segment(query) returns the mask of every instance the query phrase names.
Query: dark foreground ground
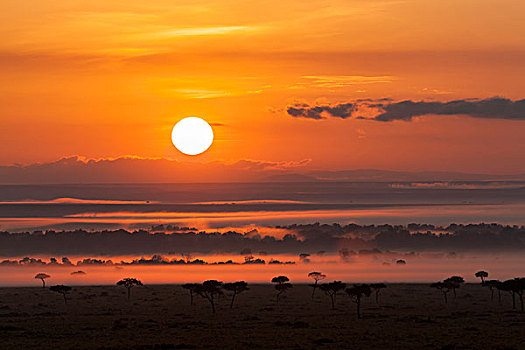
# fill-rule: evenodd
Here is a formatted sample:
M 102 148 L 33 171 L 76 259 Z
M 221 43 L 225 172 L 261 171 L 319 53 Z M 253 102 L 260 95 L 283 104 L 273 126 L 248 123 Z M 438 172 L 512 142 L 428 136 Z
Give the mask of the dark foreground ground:
M 179 286 L 171 285 L 137 287 L 133 290 L 131 302 L 127 301 L 125 291 L 115 286 L 75 287 L 69 297 L 67 309 L 61 296 L 44 288 L 0 288 L 0 349 L 264 349 L 502 349 L 525 349 L 525 314 L 512 310 L 511 295 L 504 294 L 499 305 L 496 291 L 495 300 L 491 303 L 489 290 L 478 285 L 463 285 L 455 299 L 450 295 L 449 305 L 445 306 L 440 292 L 425 285 L 399 284 L 390 286 L 382 292 L 379 307 L 373 297 L 363 300 L 363 319 L 356 319 L 355 305 L 346 294 L 339 295 L 336 310 L 331 310 L 328 297 L 319 292 L 314 301 L 310 299 L 311 287 L 298 284 L 276 304 L 273 286 L 261 285 L 251 286 L 251 290 L 240 295 L 233 310 L 229 310 L 229 301 L 225 298 L 220 301 L 217 314 L 212 315 L 208 301 L 196 296 L 196 306 L 189 306 L 189 294 Z

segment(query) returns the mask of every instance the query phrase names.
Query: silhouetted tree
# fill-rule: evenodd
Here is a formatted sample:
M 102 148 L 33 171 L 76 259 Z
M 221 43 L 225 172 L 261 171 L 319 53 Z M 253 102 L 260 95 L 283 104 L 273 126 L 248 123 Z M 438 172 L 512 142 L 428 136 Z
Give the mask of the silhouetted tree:
M 488 276 L 488 272 L 484 271 L 479 271 L 475 273 L 475 277 L 480 278 L 481 280 L 481 284 L 484 285 L 485 283 L 485 278 L 489 277 Z
M 507 281 L 503 281 L 498 287 L 499 290 L 509 292 L 512 296 L 512 308 L 514 309 L 516 308 L 515 299 L 515 291 L 514 280 L 505 280 Z
M 516 307 L 516 294 L 519 298 L 520 302 L 520 308 L 523 313 L 524 309 L 523 296 L 525 289 L 525 278 L 515 278 L 510 280 L 507 280 L 501 283 L 500 288 L 502 290 L 510 292 L 512 296 L 513 308 L 514 310 Z
M 357 284 L 352 287 L 346 289 L 347 294 L 351 297 L 353 301 L 356 305 L 357 317 L 359 320 L 361 317 L 361 301 L 362 297 L 368 297 L 370 296 L 372 291 L 371 290 L 370 286 L 366 284 Z
M 35 279 L 40 279 L 42 283 L 42 287 L 45 288 L 45 279 L 50 278 L 51 276 L 45 273 L 39 273 L 34 276 Z
M 310 284 L 310 285 L 313 289 L 312 294 L 312 298 L 313 300 L 314 296 L 316 289 L 318 286 L 318 282 L 323 279 L 326 278 L 326 275 L 325 275 L 320 272 L 310 272 L 307 276 L 314 279 L 314 284 Z
M 515 293 L 519 296 L 520 300 L 520 306 L 521 312 L 524 312 L 524 305 L 523 296 L 525 289 L 525 278 L 521 277 L 522 278 L 517 278 L 513 279 L 515 280 L 514 288 L 515 286 Z
M 289 278 L 285 276 L 279 276 L 272 278 L 271 282 L 276 284 L 275 288 L 277 291 L 276 299 L 277 303 L 278 303 L 280 295 L 285 292 L 289 289 L 293 287 L 291 283 L 287 283 L 289 282 Z
M 310 254 L 308 253 L 301 253 L 300 255 L 299 253 L 299 258 L 301 262 L 308 263 L 310 262 L 310 258 L 309 260 Z
M 319 285 L 319 289 L 325 292 L 325 294 L 329 296 L 331 301 L 332 309 L 336 309 L 335 308 L 336 297 L 338 292 L 343 290 L 346 288 L 346 284 L 341 282 L 342 281 L 334 281 L 332 282 Z
M 230 309 L 232 309 L 234 304 L 235 296 L 247 290 L 249 290 L 248 285 L 248 283 L 244 281 L 236 281 L 238 282 L 228 283 L 224 284 L 223 289 L 232 292 L 232 297 L 230 305 Z
M 59 293 L 63 295 L 64 302 L 67 307 L 67 293 L 72 290 L 72 287 L 63 285 L 54 285 L 56 286 L 52 286 L 49 288 L 51 291 Z
M 491 292 L 491 301 L 493 300 L 494 296 L 494 289 L 497 289 L 498 291 L 498 298 L 501 303 L 501 290 L 499 287 L 502 282 L 498 280 L 487 280 L 489 281 L 485 281 L 483 285 L 484 286 L 489 288 Z
M 448 302 L 447 294 L 450 292 L 451 288 L 451 283 L 449 282 L 438 282 L 436 283 L 432 283 L 430 286 L 430 287 L 435 288 L 441 291 L 443 295 L 445 303 L 446 305 Z
M 189 291 L 190 295 L 190 305 L 193 305 L 194 303 L 194 299 L 193 297 L 196 290 L 197 287 L 198 289 L 199 284 L 195 283 L 189 283 L 181 285 L 181 287 Z
M 216 311 L 215 306 L 215 298 L 223 294 L 221 287 L 223 283 L 219 281 L 213 280 L 207 280 L 200 285 L 199 284 L 195 290 L 197 294 L 206 299 L 210 302 L 213 314 Z
M 465 282 L 462 276 L 453 276 L 449 278 L 448 277 L 445 281 L 444 279 L 444 283 L 448 284 L 448 288 L 452 290 L 454 295 L 455 298 L 456 296 L 456 289 L 460 288 L 461 284 L 462 284 Z
M 386 288 L 387 287 L 386 284 L 382 283 L 372 283 L 371 285 L 370 283 L 370 288 L 375 291 L 375 299 L 377 304 L 379 304 L 379 295 L 382 289 Z
M 124 278 L 116 283 L 117 286 L 124 286 L 127 290 L 127 297 L 129 301 L 131 294 L 131 289 L 136 286 L 141 286 L 143 285 L 141 281 L 134 278 Z

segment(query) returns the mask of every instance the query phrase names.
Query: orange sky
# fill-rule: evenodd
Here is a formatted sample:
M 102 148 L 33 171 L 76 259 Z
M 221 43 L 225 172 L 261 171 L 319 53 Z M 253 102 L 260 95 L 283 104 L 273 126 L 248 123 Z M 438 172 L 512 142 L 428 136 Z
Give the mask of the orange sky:
M 215 124 L 216 142 L 206 153 L 190 160 L 202 161 L 251 159 L 269 161 L 297 161 L 311 159 L 308 167 L 318 169 L 346 169 L 373 168 L 399 170 L 448 170 L 491 173 L 524 173 L 525 121 L 449 115 L 419 117 L 412 121 L 380 122 L 369 120 L 329 118 L 321 120 L 294 118 L 286 113 L 286 107 L 296 103 L 329 105 L 362 99 L 449 101 L 457 99 L 503 97 L 516 101 L 525 97 L 525 26 L 523 1 L 448 0 L 366 1 L 172 1 L 152 0 L 100 1 L 18 0 L 4 3 L 0 15 L 0 150 L 0 164 L 49 162 L 65 156 L 78 155 L 97 158 L 130 155 L 188 160 L 171 145 L 170 130 L 181 117 L 200 116 Z

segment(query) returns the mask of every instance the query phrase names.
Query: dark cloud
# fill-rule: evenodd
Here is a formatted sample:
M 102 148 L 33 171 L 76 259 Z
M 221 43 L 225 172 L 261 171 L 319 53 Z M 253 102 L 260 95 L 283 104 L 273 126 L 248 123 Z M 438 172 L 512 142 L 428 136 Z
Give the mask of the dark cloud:
M 426 115 L 467 115 L 476 118 L 501 119 L 520 120 L 525 120 L 525 99 L 514 101 L 503 98 L 492 98 L 481 100 L 459 100 L 447 102 L 426 102 L 424 101 L 416 102 L 408 100 L 394 103 L 382 104 L 379 106 L 385 111 L 370 119 L 386 122 L 397 120 L 401 120 L 410 121 L 414 117 Z
M 350 118 L 357 107 L 357 104 L 353 103 L 346 103 L 342 104 L 339 104 L 332 106 L 327 105 L 323 106 L 319 106 L 311 107 L 305 104 L 297 104 L 292 106 L 288 106 L 286 110 L 288 114 L 294 117 L 299 117 L 311 119 L 326 119 L 327 116 L 339 118 L 343 119 Z
M 324 106 L 295 105 L 287 107 L 287 113 L 293 117 L 299 117 L 319 120 L 329 117 L 348 118 L 353 116 L 357 119 L 366 119 L 384 122 L 388 122 L 397 120 L 410 121 L 415 117 L 427 115 L 466 115 L 475 118 L 521 120 L 525 120 L 525 99 L 514 101 L 506 98 L 495 97 L 486 99 L 465 99 L 446 102 L 420 101 L 407 100 L 398 102 L 391 102 L 387 99 L 372 101 L 363 100 L 347 103 Z M 368 109 L 372 113 L 371 117 L 356 116 L 357 112 Z

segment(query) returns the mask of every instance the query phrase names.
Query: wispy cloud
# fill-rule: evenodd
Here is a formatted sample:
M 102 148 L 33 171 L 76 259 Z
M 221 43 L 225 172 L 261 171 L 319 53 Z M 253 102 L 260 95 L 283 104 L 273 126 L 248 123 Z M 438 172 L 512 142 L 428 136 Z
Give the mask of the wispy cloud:
M 213 90 L 209 90 L 187 89 L 170 89 L 169 91 L 181 96 L 181 97 L 191 99 L 202 99 L 217 98 L 230 96 L 233 94 L 227 91 Z
M 174 93 L 184 98 L 191 99 L 206 99 L 237 96 L 252 94 L 257 94 L 262 92 L 262 90 L 235 91 L 215 90 L 193 89 L 169 89 L 169 91 Z
M 365 76 L 343 75 L 309 75 L 305 76 L 301 76 L 301 80 L 295 86 L 301 87 L 302 86 L 306 87 L 325 88 L 338 88 L 356 85 L 387 83 L 391 83 L 395 78 L 391 76 Z
M 259 27 L 249 26 L 207 26 L 205 27 L 195 27 L 173 28 L 164 28 L 160 30 L 152 30 L 142 33 L 133 35 L 128 39 L 135 40 L 166 40 L 178 38 L 208 36 L 218 36 L 239 34 L 256 31 L 260 29 Z
M 171 37 L 180 36 L 192 36 L 215 35 L 223 35 L 232 33 L 237 32 L 241 32 L 255 29 L 253 27 L 243 26 L 221 26 L 219 27 L 200 27 L 184 28 L 176 29 L 158 33 L 155 35 Z
M 251 170 L 283 170 L 293 168 L 303 167 L 311 163 L 312 159 L 305 159 L 298 161 L 280 161 L 276 162 L 270 161 L 265 161 L 245 159 L 239 161 L 234 164 L 242 169 Z

